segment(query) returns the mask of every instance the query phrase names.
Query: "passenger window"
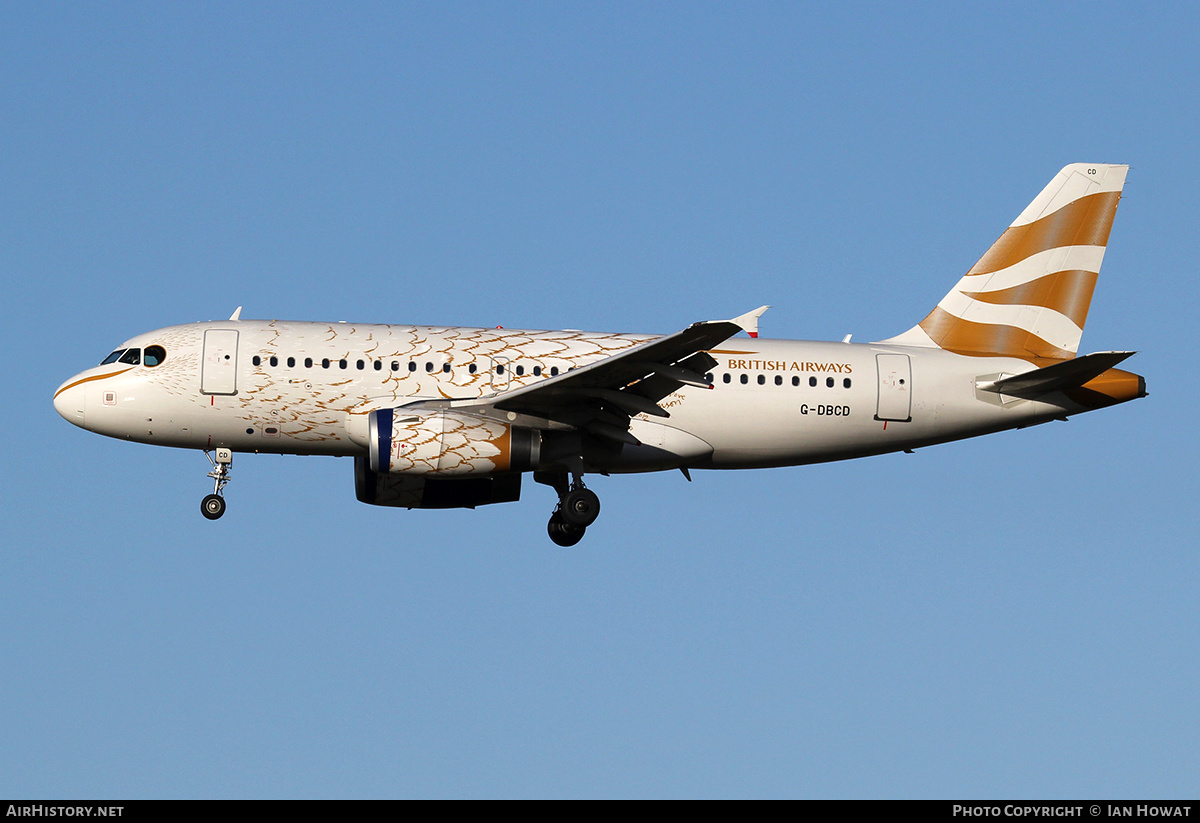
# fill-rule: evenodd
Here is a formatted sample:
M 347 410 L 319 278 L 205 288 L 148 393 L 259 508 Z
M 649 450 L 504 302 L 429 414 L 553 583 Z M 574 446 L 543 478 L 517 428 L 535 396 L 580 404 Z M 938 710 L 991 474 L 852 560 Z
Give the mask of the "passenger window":
M 261 358 L 256 355 L 252 357 L 252 363 L 255 367 L 261 365 Z
M 731 382 L 731 376 L 728 372 L 723 375 L 723 382 L 727 384 Z
M 356 361 L 356 368 L 359 370 L 363 370 L 365 367 L 365 362 L 361 359 Z
M 743 385 L 748 383 L 748 377 L 745 373 L 740 376 L 740 381 Z
M 793 376 L 792 379 L 792 386 L 797 388 L 800 384 L 800 378 L 797 376 Z
M 415 372 L 417 368 L 417 365 L 415 361 L 409 361 L 408 366 L 408 372 Z
M 391 370 L 394 371 L 398 371 L 399 369 L 399 362 L 397 361 L 392 361 L 391 366 Z
M 831 377 L 827 377 L 826 382 L 826 386 L 829 388 L 833 388 L 835 384 L 835 380 Z
M 306 368 L 312 368 L 313 366 L 313 362 L 312 358 L 306 358 L 304 362 Z
M 339 368 L 344 370 L 345 369 L 346 369 L 348 364 L 346 359 L 340 359 L 339 362 Z
M 378 361 L 374 361 L 374 368 L 377 372 L 378 371 L 382 370 L 383 365 L 382 361 Z
M 125 350 L 116 350 L 103 360 L 100 365 L 108 365 L 117 362 L 125 352 Z
M 451 371 L 451 367 L 449 363 L 444 363 L 442 367 L 442 372 L 448 375 Z
M 540 366 L 533 366 L 533 376 L 541 376 L 542 370 Z
M 845 378 L 843 382 L 844 388 L 849 389 L 851 386 L 851 379 L 849 378 Z
M 141 354 L 140 349 L 132 348 L 125 351 L 123 355 L 120 357 L 118 362 L 134 365 L 139 365 L 141 360 Z
M 524 376 L 524 366 L 519 364 L 516 368 L 516 376 Z
M 783 383 L 783 379 L 781 375 L 776 375 L 774 381 L 776 386 L 781 386 Z
M 816 387 L 817 385 L 817 379 L 814 375 L 809 378 L 809 383 L 810 387 Z
M 765 385 L 765 376 L 761 374 L 757 376 L 757 381 L 759 385 Z
M 331 366 L 330 365 L 331 361 L 327 358 L 326 359 L 322 359 L 322 368 L 327 369 Z
M 559 370 L 557 366 L 553 366 L 555 367 L 551 367 L 551 376 L 556 376 L 559 374 Z
M 143 362 L 145 366 L 152 367 L 159 365 L 165 361 L 166 355 L 165 349 L 161 346 L 157 345 L 148 346 L 144 351 Z
M 434 369 L 434 363 L 427 361 L 425 364 L 425 369 L 427 373 L 431 373 Z
M 468 367 L 468 372 L 471 374 L 475 374 L 478 368 L 476 363 L 471 363 Z

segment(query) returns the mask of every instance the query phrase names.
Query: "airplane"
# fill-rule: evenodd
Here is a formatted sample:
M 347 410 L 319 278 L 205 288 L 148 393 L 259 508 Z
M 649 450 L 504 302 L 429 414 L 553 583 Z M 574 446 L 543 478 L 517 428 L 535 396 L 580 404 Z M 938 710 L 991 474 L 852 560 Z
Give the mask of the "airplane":
M 524 473 L 553 489 L 559 498 L 546 528 L 554 544 L 573 547 L 598 517 L 601 500 L 584 483 L 585 475 L 677 470 L 744 469 L 801 465 L 889 453 L 1047 422 L 1147 396 L 1145 378 L 1114 367 L 1135 352 L 1109 351 L 1076 355 L 1128 166 L 1076 163 L 1064 167 L 923 320 L 900 335 L 871 343 L 759 339 L 758 322 L 767 305 L 729 320 L 700 322 L 670 335 L 244 320 L 239 307 L 228 320 L 172 326 L 136 336 L 58 388 L 52 401 L 60 415 L 78 427 L 124 440 L 205 451 L 215 486 L 200 505 L 209 520 L 222 517 L 234 452 L 353 456 L 357 500 L 373 505 L 408 508 L 469 508 L 519 500 Z

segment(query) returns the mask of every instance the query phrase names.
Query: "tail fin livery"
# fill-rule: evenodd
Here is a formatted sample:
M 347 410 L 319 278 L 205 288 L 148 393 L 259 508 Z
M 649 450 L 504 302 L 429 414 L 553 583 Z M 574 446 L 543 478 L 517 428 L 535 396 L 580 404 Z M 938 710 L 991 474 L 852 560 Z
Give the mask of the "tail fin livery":
M 1075 357 L 1128 168 L 1124 165 L 1072 164 L 1062 169 L 981 258 L 921 323 L 903 334 L 882 342 L 906 345 L 936 346 L 966 356 L 1010 356 L 1031 360 L 1065 360 Z

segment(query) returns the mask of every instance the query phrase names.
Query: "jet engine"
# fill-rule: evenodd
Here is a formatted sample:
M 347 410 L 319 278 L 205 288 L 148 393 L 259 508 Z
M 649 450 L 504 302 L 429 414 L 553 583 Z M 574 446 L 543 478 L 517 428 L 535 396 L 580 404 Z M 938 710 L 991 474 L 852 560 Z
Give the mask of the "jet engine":
M 495 473 L 520 472 L 534 468 L 538 462 L 541 442 L 540 432 L 481 417 L 452 412 L 421 412 L 384 408 L 369 413 L 369 469 L 377 474 L 432 475 L 442 477 L 483 476 Z

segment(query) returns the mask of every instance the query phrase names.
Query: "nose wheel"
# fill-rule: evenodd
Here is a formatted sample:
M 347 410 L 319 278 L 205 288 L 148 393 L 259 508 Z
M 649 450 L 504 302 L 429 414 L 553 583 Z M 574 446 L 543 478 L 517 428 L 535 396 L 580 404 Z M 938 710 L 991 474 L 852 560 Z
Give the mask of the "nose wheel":
M 223 497 L 223 488 L 231 480 L 232 450 L 225 448 L 217 448 L 214 456 L 206 449 L 205 454 L 214 469 L 207 476 L 214 479 L 214 492 L 203 498 L 200 508 L 204 517 L 210 520 L 216 520 L 223 516 L 226 510 L 226 502 Z
M 225 513 L 226 507 L 226 503 L 222 497 L 215 494 L 209 494 L 202 499 L 201 506 L 201 510 L 204 517 L 210 520 L 214 520 L 218 519 Z

